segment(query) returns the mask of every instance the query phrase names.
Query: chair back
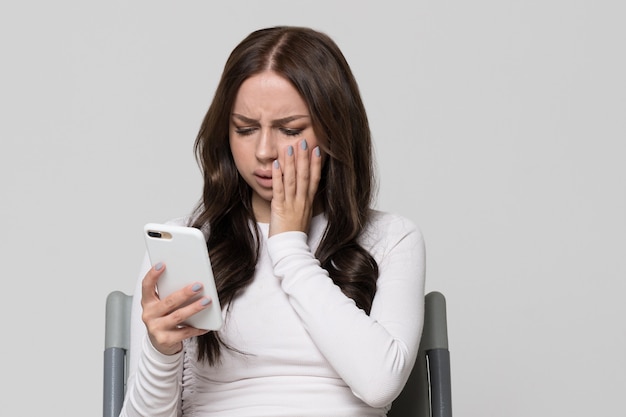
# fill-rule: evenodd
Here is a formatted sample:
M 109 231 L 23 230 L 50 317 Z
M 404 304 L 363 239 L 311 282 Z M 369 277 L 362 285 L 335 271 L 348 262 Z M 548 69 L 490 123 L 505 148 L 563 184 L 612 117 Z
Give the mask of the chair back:
M 417 359 L 409 378 L 402 392 L 392 404 L 391 410 L 387 413 L 387 417 L 452 417 L 451 395 L 450 358 L 448 343 L 446 300 L 442 293 L 434 291 L 427 294 L 425 298 L 425 306 L 424 325 Z
M 119 291 L 113 291 L 107 297 L 106 304 L 105 333 L 103 401 L 103 417 L 118 417 L 122 407 L 126 387 L 127 371 L 126 359 L 130 344 L 130 316 L 132 300 L 132 296 Z

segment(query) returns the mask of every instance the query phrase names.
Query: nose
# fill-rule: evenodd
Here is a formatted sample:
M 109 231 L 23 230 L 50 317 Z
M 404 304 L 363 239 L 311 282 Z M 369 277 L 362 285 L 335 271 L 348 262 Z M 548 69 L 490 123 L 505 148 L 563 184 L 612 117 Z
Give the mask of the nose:
M 259 161 L 272 161 L 278 158 L 278 154 L 275 141 L 271 132 L 269 129 L 262 129 L 257 143 L 256 150 L 256 156 Z

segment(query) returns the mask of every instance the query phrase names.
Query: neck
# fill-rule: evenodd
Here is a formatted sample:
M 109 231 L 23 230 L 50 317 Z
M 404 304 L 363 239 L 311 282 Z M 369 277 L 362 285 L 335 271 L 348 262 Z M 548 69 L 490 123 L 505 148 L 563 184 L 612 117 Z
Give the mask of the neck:
M 271 214 L 271 202 L 263 199 L 256 194 L 252 194 L 252 206 L 255 218 L 256 221 L 262 223 L 269 223 Z

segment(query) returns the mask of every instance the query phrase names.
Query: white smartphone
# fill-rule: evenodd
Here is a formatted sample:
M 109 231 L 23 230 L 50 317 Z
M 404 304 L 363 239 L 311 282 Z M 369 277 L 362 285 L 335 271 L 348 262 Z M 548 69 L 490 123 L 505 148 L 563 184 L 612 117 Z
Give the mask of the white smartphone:
M 165 269 L 157 281 L 157 291 L 160 297 L 163 298 L 187 285 L 197 281 L 202 283 L 204 288 L 189 303 L 193 302 L 203 296 L 208 296 L 212 301 L 209 307 L 191 316 L 184 324 L 200 329 L 211 330 L 217 330 L 221 328 L 223 320 L 212 268 L 204 236 L 202 232 L 198 229 L 191 227 L 153 223 L 149 223 L 144 226 L 144 237 L 151 265 L 155 265 L 160 262 L 165 263 Z

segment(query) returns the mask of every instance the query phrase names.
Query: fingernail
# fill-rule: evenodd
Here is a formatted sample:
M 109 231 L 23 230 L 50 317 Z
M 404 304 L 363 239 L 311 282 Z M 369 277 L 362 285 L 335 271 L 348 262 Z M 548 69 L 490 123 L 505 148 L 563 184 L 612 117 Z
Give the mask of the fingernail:
M 155 268 L 156 271 L 160 271 L 163 267 L 163 264 L 160 262 L 156 264 L 154 268 Z
M 306 139 L 303 139 L 301 143 L 301 148 L 302 150 L 306 150 L 307 148 L 307 143 Z
M 201 285 L 198 283 L 197 283 L 192 286 L 192 290 L 195 292 L 199 291 L 201 289 Z
M 314 150 L 315 155 L 318 157 L 322 156 L 321 155 L 321 151 L 318 145 Z
M 294 152 L 293 146 L 289 145 L 287 150 L 288 156 L 292 156 Z
M 273 164 L 274 168 L 279 168 L 279 164 L 278 160 L 274 160 Z
M 207 304 L 211 303 L 211 300 L 207 298 L 203 298 L 205 299 L 202 299 L 201 304 L 204 306 L 209 305 Z

